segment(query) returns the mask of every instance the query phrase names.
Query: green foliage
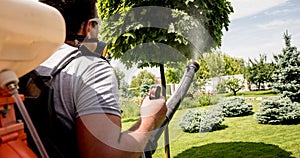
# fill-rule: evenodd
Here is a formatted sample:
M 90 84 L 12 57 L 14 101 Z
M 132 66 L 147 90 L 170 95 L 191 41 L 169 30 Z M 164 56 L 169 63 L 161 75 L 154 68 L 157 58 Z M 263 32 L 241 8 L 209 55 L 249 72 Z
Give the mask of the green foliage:
M 278 94 L 272 90 L 263 90 L 259 91 L 251 91 L 237 92 L 237 95 L 235 96 L 251 97 L 269 97 L 278 96 Z M 230 97 L 234 95 L 232 93 L 228 93 L 223 96 L 225 97 Z
M 184 130 L 182 131 L 192 133 L 201 132 L 208 132 L 220 129 L 221 125 L 221 124 L 224 120 L 224 118 L 220 109 L 218 108 L 214 108 L 210 110 L 208 110 L 201 108 L 203 109 L 193 110 L 188 110 L 184 116 L 182 118 L 179 124 L 179 126 Z
M 127 82 L 120 82 L 123 84 L 121 84 L 119 89 L 120 95 L 120 96 L 124 98 L 128 98 L 132 97 L 132 95 L 128 88 L 129 88 L 129 86 Z
M 225 74 L 224 60 L 223 56 L 225 56 L 220 52 L 216 52 L 218 53 L 208 53 L 204 55 L 204 59 L 206 62 L 209 69 L 209 72 L 211 77 L 224 76 Z
M 140 88 L 141 92 L 140 90 L 140 95 L 138 96 L 142 97 L 146 96 L 147 92 L 148 94 L 150 89 L 151 84 L 149 83 L 152 82 L 148 79 L 144 79 Z
M 165 73 L 166 81 L 168 83 L 179 83 L 180 79 L 178 75 L 177 77 L 175 70 L 174 72 L 174 69 L 167 69 Z
M 186 158 L 197 157 L 206 157 L 204 158 L 219 157 L 229 158 L 238 157 L 245 157 L 270 158 L 286 158 L 299 157 L 300 153 L 299 147 L 300 141 L 300 124 L 294 125 L 271 125 L 259 124 L 255 118 L 251 115 L 240 117 L 235 117 L 225 118 L 221 126 L 227 128 L 224 130 L 220 130 L 203 134 L 195 133 L 194 134 L 188 133 L 181 133 L 182 129 L 178 125 L 183 116 L 187 110 L 178 110 L 173 117 L 170 123 L 169 122 L 170 141 L 172 141 L 170 153 L 171 157 L 177 158 L 188 157 Z M 256 96 L 257 92 L 261 98 L 270 97 L 271 91 L 251 91 L 250 95 Z M 152 158 L 161 158 L 165 156 L 165 147 L 159 147 L 154 154 Z M 134 118 L 129 121 L 122 124 L 122 129 L 127 129 L 137 122 L 138 118 Z M 254 109 L 258 109 L 257 104 L 262 101 L 255 100 L 255 103 L 253 102 Z M 164 138 L 163 134 L 160 138 L 162 142 Z M 259 143 L 252 143 L 254 142 L 261 142 Z M 130 119 L 125 119 L 126 121 Z M 248 95 L 247 91 L 246 95 Z
M 115 67 L 113 69 L 115 73 L 115 77 L 116 76 L 119 87 L 118 87 L 120 90 L 122 82 L 126 82 L 124 81 L 125 73 L 120 70 L 119 68 Z
M 224 67 L 226 76 L 227 75 L 232 75 L 243 74 L 245 68 L 244 61 L 243 59 L 239 58 L 234 58 L 229 56 L 225 54 L 223 55 L 224 63 Z
M 174 65 L 170 65 L 166 67 L 168 67 L 165 72 L 166 81 L 167 83 L 178 84 L 180 81 L 181 77 L 182 77 L 185 70 L 185 63 L 177 63 Z
M 148 83 L 147 84 L 151 85 L 156 83 L 156 79 L 155 75 L 150 72 L 149 72 L 146 70 L 142 71 L 141 70 L 137 76 L 133 76 L 131 82 L 129 86 L 132 90 L 132 94 L 135 96 L 139 96 L 141 91 L 141 86 L 143 82 L 143 81 Z
M 129 86 L 127 82 L 125 81 L 124 76 L 125 78 L 125 73 L 120 70 L 119 68 L 115 67 L 113 69 L 115 73 L 117 79 L 119 92 L 121 97 L 126 98 L 131 97 L 131 94 L 129 90 L 128 91 Z
M 140 104 L 134 101 L 132 100 L 134 99 L 127 98 L 123 98 L 121 99 L 120 100 L 120 104 L 122 111 L 122 118 L 129 118 L 136 117 L 140 115 L 140 108 L 139 106 Z
M 181 102 L 179 107 L 178 108 L 179 110 L 184 109 L 194 108 L 198 107 L 198 101 L 196 99 L 189 97 L 185 97 L 182 102 Z
M 241 97 L 228 97 L 230 98 L 225 98 L 221 100 L 218 104 L 222 109 L 223 114 L 225 117 L 229 117 L 244 116 L 251 114 L 253 109 L 253 105 L 249 103 L 245 102 L 245 98 Z
M 274 57 L 276 61 L 278 68 L 274 73 L 273 78 L 274 82 L 273 85 L 273 89 L 284 97 L 288 97 L 294 102 L 300 102 L 300 52 L 296 50 L 298 49 L 296 47 L 292 47 L 291 44 L 291 36 L 290 36 L 287 31 L 284 35 L 285 43 L 285 47 L 283 50 L 282 54 L 275 56 Z
M 198 105 L 199 107 L 203 106 L 216 105 L 219 101 L 222 96 L 217 95 L 213 94 L 203 93 L 204 94 L 199 94 L 194 97 L 198 99 Z
M 220 46 L 224 28 L 227 31 L 230 22 L 228 15 L 232 13 L 233 9 L 230 2 L 225 0 L 215 1 L 205 1 L 201 0 L 189 1 L 161 1 L 157 0 L 151 1 L 140 1 L 124 0 L 120 1 L 100 0 L 97 5 L 99 16 L 103 21 L 103 29 L 100 31 L 104 41 L 109 42 L 109 50 L 112 54 L 113 58 L 120 59 L 128 68 L 134 63 L 141 63 L 140 67 L 149 66 L 157 66 L 157 63 L 165 62 L 164 60 L 170 61 L 170 57 L 174 58 L 173 62 L 182 61 L 182 57 L 174 57 L 171 53 L 177 50 L 185 59 L 196 58 L 200 53 L 213 47 Z M 132 49 L 132 53 L 127 51 Z
M 244 76 L 250 84 L 255 84 L 258 88 L 260 91 L 261 86 L 263 83 L 267 83 L 272 81 L 272 75 L 276 68 L 276 66 L 273 62 L 269 63 L 267 63 L 267 56 L 264 54 L 260 54 L 260 56 L 259 60 L 255 59 L 253 60 L 249 59 L 249 62 L 245 70 Z
M 209 78 L 227 75 L 231 75 L 242 74 L 244 71 L 244 59 L 234 58 L 220 52 L 211 52 L 209 53 L 203 54 L 198 60 L 200 67 L 197 73 L 196 74 L 197 81 L 204 80 Z
M 198 60 L 199 68 L 200 69 L 196 72 L 195 77 L 198 82 L 201 82 L 211 77 L 210 72 L 206 59 L 205 60 L 204 56 L 201 56 Z
M 222 94 L 226 93 L 226 80 L 223 80 L 223 79 L 219 82 L 218 83 L 217 88 L 217 92 L 218 94 Z
M 226 88 L 227 88 L 234 93 L 234 96 L 236 96 L 236 93 L 243 88 L 244 88 L 244 81 L 241 80 L 237 78 L 230 78 L 226 80 Z
M 259 105 L 259 111 L 255 113 L 255 117 L 259 123 L 264 124 L 288 124 L 299 123 L 300 121 L 300 103 L 296 102 L 292 102 L 288 97 L 275 97 L 274 99 L 262 101 Z
M 182 118 L 180 124 L 179 122 L 179 126 L 183 129 L 184 132 L 195 133 L 200 131 L 201 112 L 202 111 L 196 111 L 188 110 Z
M 209 94 L 199 94 L 201 95 L 197 96 L 198 100 L 198 105 L 199 107 L 203 106 L 207 106 L 211 104 L 210 101 L 211 103 L 211 95 Z
M 204 94 L 200 94 L 195 97 L 198 101 L 198 105 L 199 107 L 204 106 L 213 105 L 217 103 L 218 101 L 218 97 L 214 95 L 205 93 Z

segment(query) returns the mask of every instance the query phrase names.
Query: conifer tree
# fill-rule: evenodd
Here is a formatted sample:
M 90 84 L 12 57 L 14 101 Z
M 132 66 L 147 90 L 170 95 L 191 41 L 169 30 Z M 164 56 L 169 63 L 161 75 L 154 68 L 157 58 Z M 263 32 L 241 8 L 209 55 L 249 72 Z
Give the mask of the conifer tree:
M 296 47 L 291 45 L 291 35 L 288 34 L 287 30 L 284 35 L 285 44 L 285 48 L 283 48 L 282 53 L 278 55 L 275 55 L 274 58 L 278 67 L 274 74 L 273 74 L 272 78 L 274 81 L 273 85 L 273 89 L 277 92 L 279 92 L 283 97 L 287 97 L 291 99 L 294 102 L 300 102 L 300 52 L 296 50 L 298 49 Z
M 140 97 L 145 97 L 148 92 L 149 92 L 151 84 L 150 82 L 152 82 L 150 80 L 145 78 L 142 82 L 142 84 L 140 88 Z

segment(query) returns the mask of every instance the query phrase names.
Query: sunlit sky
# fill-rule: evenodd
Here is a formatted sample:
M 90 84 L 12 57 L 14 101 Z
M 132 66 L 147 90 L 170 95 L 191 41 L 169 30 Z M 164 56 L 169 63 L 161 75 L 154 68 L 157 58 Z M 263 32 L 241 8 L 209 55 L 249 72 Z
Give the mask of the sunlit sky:
M 231 21 L 228 32 L 224 31 L 224 35 L 222 41 L 221 51 L 233 57 L 245 58 L 246 62 L 249 58 L 258 58 L 260 54 L 266 54 L 269 60 L 273 60 L 273 54 L 281 53 L 284 45 L 283 34 L 287 29 L 292 38 L 292 45 L 293 45 L 300 49 L 300 0 L 230 0 L 235 12 L 230 17 Z

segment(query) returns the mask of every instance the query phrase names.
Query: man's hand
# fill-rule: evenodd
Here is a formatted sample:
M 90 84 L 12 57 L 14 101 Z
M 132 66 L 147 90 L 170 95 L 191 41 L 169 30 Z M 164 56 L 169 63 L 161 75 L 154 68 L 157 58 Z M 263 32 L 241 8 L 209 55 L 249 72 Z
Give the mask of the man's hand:
M 149 97 L 150 96 L 146 96 L 142 102 L 141 108 L 140 111 L 142 121 L 149 121 L 153 123 L 153 127 L 154 129 L 160 126 L 164 120 L 166 116 L 167 109 L 165 99 L 164 97 L 160 97 L 159 99 L 150 100 Z

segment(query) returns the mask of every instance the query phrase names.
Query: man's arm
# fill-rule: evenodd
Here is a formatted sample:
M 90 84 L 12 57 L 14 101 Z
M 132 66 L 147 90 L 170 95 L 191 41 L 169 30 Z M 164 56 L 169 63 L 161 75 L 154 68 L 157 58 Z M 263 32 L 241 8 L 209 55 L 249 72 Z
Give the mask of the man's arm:
M 146 97 L 143 102 L 141 108 L 141 117 L 139 121 L 131 128 L 127 131 L 122 132 L 121 125 L 121 118 L 117 116 L 109 114 L 92 114 L 81 117 L 77 119 L 77 128 L 78 144 L 81 157 L 121 157 L 131 158 L 130 157 L 138 158 L 145 147 L 154 130 L 163 122 L 167 110 L 164 99 L 150 100 L 149 101 L 149 97 Z

